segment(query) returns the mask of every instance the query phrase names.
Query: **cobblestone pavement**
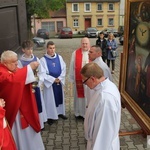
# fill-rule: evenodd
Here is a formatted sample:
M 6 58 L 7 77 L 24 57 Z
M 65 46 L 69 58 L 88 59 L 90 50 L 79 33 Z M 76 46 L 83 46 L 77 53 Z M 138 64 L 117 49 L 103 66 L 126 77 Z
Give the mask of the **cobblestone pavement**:
M 73 100 L 73 95 L 72 86 L 70 82 L 69 84 L 68 77 L 68 72 L 70 60 L 72 52 L 80 46 L 80 42 L 81 38 L 77 39 L 73 38 L 75 39 L 50 39 L 55 43 L 56 47 L 56 52 L 60 54 L 63 58 L 66 63 L 67 67 L 66 81 L 65 92 L 66 112 L 66 116 L 69 118 L 65 121 L 61 119 L 61 118 L 57 121 L 51 126 L 50 126 L 46 123 L 45 122 L 45 127 L 43 131 L 41 132 L 43 140 L 46 150 L 85 150 L 86 145 L 86 141 L 84 137 L 83 120 L 79 120 L 75 119 L 74 115 Z M 121 146 L 120 149 L 123 150 L 148 150 L 147 145 L 147 139 L 145 138 L 140 134 L 136 135 L 120 136 L 120 142 Z M 121 123 L 120 127 L 120 131 L 124 132 L 125 131 L 134 131 L 139 130 L 141 129 L 137 123 L 128 111 L 127 109 L 122 109 Z M 117 57 L 116 62 L 115 74 L 113 74 L 113 79 L 114 83 L 118 86 L 119 82 L 120 64 L 120 57 Z M 45 51 L 45 49 L 39 48 L 34 51 L 34 54 L 40 58 L 44 55 Z M 94 39 L 90 39 L 91 45 L 95 45 L 95 37 Z M 119 53 L 121 53 L 123 48 L 120 44 L 118 47 Z

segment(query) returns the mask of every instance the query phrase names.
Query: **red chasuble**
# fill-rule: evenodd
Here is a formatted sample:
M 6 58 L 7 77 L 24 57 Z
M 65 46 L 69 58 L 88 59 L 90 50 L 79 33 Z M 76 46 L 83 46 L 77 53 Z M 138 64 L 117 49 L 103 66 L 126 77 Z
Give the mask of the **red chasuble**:
M 3 119 L 5 116 L 5 111 L 1 106 L 0 108 L 0 149 L 3 150 L 17 150 L 16 145 L 10 130 L 8 126 L 8 124 L 4 129 L 3 124 Z
M 78 98 L 84 98 L 84 90 L 83 86 L 82 79 L 80 72 L 82 67 L 82 49 L 81 48 L 77 50 L 76 49 L 75 60 L 75 76 L 76 84 L 77 94 Z
M 1 97 L 5 100 L 6 104 L 5 106 L 6 114 L 6 119 L 7 119 L 10 126 L 10 128 L 12 128 L 14 121 L 19 110 L 21 114 L 21 120 L 22 130 L 30 125 L 36 132 L 38 132 L 40 131 L 40 126 L 38 112 L 35 97 L 34 93 L 32 93 L 32 89 L 31 84 L 25 85 L 26 78 L 27 72 L 27 67 L 26 67 L 19 69 L 15 72 L 10 72 L 4 65 L 0 64 L 0 97 Z

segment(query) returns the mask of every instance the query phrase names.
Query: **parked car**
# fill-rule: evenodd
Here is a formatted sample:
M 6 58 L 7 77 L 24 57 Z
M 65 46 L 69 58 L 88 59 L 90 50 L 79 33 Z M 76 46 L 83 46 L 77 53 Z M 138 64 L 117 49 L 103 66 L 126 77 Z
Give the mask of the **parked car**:
M 37 37 L 40 37 L 45 39 L 49 39 L 49 31 L 48 33 L 47 29 L 38 29 L 37 33 Z
M 122 46 L 124 41 L 124 36 L 122 34 L 119 38 L 119 41 Z
M 90 38 L 91 37 L 97 37 L 98 32 L 97 34 L 98 30 L 97 29 L 93 27 L 90 27 L 86 29 L 85 32 L 85 36 Z
M 71 28 L 69 27 L 64 27 L 60 30 L 59 37 L 60 38 L 72 38 L 73 37 L 73 33 Z
M 37 37 L 35 37 L 32 39 L 34 43 L 34 49 L 38 47 L 43 47 L 45 44 L 45 39 Z
M 107 38 L 109 33 L 114 33 L 112 34 L 116 37 L 120 36 L 118 34 L 118 30 L 113 28 L 106 28 L 103 30 L 101 31 L 103 32 L 105 37 Z

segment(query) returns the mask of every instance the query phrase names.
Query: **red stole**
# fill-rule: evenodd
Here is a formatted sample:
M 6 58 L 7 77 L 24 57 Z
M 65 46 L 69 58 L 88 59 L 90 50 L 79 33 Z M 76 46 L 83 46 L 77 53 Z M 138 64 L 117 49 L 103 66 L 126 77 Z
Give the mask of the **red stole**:
M 81 48 L 77 50 L 76 49 L 75 60 L 75 76 L 76 84 L 77 94 L 78 98 L 84 98 L 84 90 L 83 86 L 82 79 L 80 72 L 82 67 L 82 52 Z
M 6 119 L 7 119 L 11 129 L 16 117 L 16 116 L 19 110 L 21 113 L 21 120 L 22 130 L 30 125 L 36 132 L 38 132 L 40 131 L 40 126 L 39 119 L 36 102 L 34 93 L 32 93 L 32 89 L 31 84 L 25 85 L 25 83 L 27 72 L 27 67 L 22 67 L 24 68 L 19 69 L 15 72 L 10 72 L 4 65 L 0 64 L 0 86 L 1 88 L 0 93 L 0 97 L 2 97 L 6 102 L 5 108 L 6 110 Z
M 4 128 L 3 127 L 3 119 L 5 116 L 5 111 L 4 109 L 0 107 L 0 149 L 5 150 L 17 150 L 15 143 L 15 142 L 11 133 L 11 131 L 8 125 Z

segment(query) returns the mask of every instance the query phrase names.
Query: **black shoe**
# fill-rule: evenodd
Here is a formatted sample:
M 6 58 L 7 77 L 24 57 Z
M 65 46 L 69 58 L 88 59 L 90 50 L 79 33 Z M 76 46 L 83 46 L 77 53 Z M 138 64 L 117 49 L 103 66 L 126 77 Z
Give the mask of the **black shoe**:
M 76 119 L 80 119 L 80 116 L 75 116 Z
M 46 128 L 42 128 L 41 131 L 44 131 L 45 129 Z
M 54 123 L 54 120 L 50 119 L 49 118 L 47 122 L 50 126 L 51 125 Z
M 84 121 L 84 117 L 80 116 L 80 119 Z
M 79 120 L 83 120 L 84 122 L 84 117 L 80 116 L 75 116 L 75 118 Z
M 64 115 L 60 114 L 62 115 L 59 115 L 59 117 L 65 120 L 69 119 Z

